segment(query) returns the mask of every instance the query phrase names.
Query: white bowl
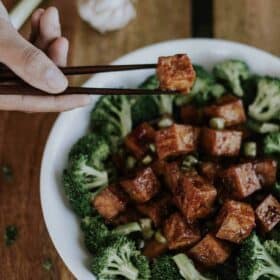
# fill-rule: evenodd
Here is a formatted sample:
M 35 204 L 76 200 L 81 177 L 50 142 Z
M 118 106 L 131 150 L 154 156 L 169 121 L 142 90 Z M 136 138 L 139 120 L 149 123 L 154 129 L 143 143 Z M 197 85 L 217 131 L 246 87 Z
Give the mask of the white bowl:
M 68 153 L 71 147 L 76 141 L 80 137 L 87 131 L 89 123 L 89 114 L 93 105 L 99 97 L 95 97 L 92 104 L 87 107 L 60 114 L 53 127 L 44 152 L 41 170 L 41 202 L 45 221 L 48 231 L 56 249 L 63 260 L 75 277 L 81 280 L 95 279 L 88 267 L 89 256 L 83 245 L 78 219 L 69 207 L 63 192 L 61 181 L 62 172 L 66 165 Z M 220 40 L 202 39 L 188 39 L 165 42 L 143 48 L 126 55 L 114 62 L 116 64 L 155 63 L 158 56 L 167 55 L 172 55 L 178 53 L 188 53 L 194 63 L 204 65 L 208 70 L 216 63 L 222 60 L 230 58 L 236 58 L 246 61 L 252 70 L 259 74 L 273 75 L 280 78 L 280 59 L 265 52 L 245 45 Z M 110 73 L 96 75 L 85 84 L 85 86 L 104 87 L 135 87 L 145 79 L 152 72 L 148 70 Z

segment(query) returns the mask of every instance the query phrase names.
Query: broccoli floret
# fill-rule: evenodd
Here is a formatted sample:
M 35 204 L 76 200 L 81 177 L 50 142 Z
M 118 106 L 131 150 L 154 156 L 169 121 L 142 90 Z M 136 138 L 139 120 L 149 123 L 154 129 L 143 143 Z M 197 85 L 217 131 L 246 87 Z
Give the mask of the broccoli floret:
M 249 115 L 256 120 L 264 122 L 276 119 L 276 120 L 280 120 L 280 79 L 269 77 L 263 77 L 258 79 L 257 86 L 257 93 L 255 98 L 253 102 L 249 107 Z
M 159 88 L 159 81 L 156 75 L 152 75 L 148 77 L 139 87 L 140 88 L 145 89 L 149 89 L 151 90 Z
M 175 102 L 177 106 L 180 106 L 191 102 L 192 103 L 198 106 L 202 106 L 221 97 L 225 91 L 225 89 L 222 85 L 217 83 L 215 80 L 214 76 L 205 70 L 202 66 L 198 65 L 194 65 L 194 68 L 196 72 L 196 80 L 194 85 L 189 95 L 185 96 L 177 96 Z
M 93 210 L 92 211 L 91 201 L 100 190 L 109 183 L 109 178 L 108 174 L 112 167 L 105 169 L 106 162 L 110 153 L 109 145 L 104 138 L 92 134 L 88 134 L 80 139 L 73 147 L 69 156 L 69 168 L 64 172 L 63 179 L 65 193 L 72 207 L 77 214 L 82 217 L 92 214 Z
M 104 169 L 104 163 L 108 158 L 110 154 L 110 147 L 108 142 L 104 137 L 94 134 L 91 133 L 86 135 L 79 139 L 75 145 L 72 148 L 69 155 L 69 159 L 71 162 L 71 160 L 75 159 L 81 155 L 87 155 L 89 159 L 90 165 L 100 170 Z
M 133 125 L 135 126 L 143 122 L 152 120 L 158 117 L 159 114 L 157 106 L 152 96 L 142 95 L 136 98 L 135 102 L 132 107 L 132 113 Z
M 93 214 L 93 209 L 91 205 L 91 201 L 93 198 L 94 194 L 93 194 L 88 190 L 83 188 L 82 184 L 77 184 L 74 180 L 72 174 L 67 170 L 65 170 L 63 174 L 63 183 L 65 194 L 70 204 L 70 205 L 75 212 L 75 213 L 81 217 L 83 217 L 88 216 Z
M 151 275 L 152 275 L 151 279 L 156 280 L 174 280 L 174 279 L 178 280 L 183 279 L 180 274 L 178 269 L 174 261 L 171 256 L 167 255 L 165 255 L 156 259 L 151 271 Z
M 140 96 L 136 98 L 135 102 L 132 107 L 132 114 L 133 124 L 136 125 L 144 121 L 148 121 L 153 119 L 161 115 L 168 114 L 173 114 L 173 103 L 175 96 L 171 95 L 160 95 L 156 96 L 152 95 L 145 96 Z M 159 87 L 159 83 L 157 78 L 154 74 L 145 80 L 139 87 L 145 89 L 155 89 Z
M 99 252 L 93 259 L 92 266 L 92 270 L 95 275 L 100 279 L 118 279 L 118 277 L 122 277 L 129 280 L 144 279 L 142 280 L 150 279 L 150 271 L 148 261 L 144 256 L 142 256 L 138 250 L 137 251 L 135 245 L 133 242 L 122 236 L 118 236 L 110 242 L 108 243 L 106 247 L 99 251 Z
M 175 262 L 179 270 L 182 277 L 187 280 L 210 280 L 210 278 L 204 277 L 195 267 L 191 259 L 190 259 L 184 254 L 181 253 L 174 256 L 173 259 Z
M 96 254 L 103 246 L 110 234 L 110 232 L 107 227 L 104 223 L 103 219 L 99 216 L 94 217 L 90 217 L 88 216 L 83 219 L 81 223 L 81 228 L 84 233 L 84 240 L 86 248 L 93 254 Z
M 132 102 L 128 96 L 120 95 L 113 96 L 104 96 L 98 101 L 91 114 L 91 122 L 93 131 L 98 131 L 107 136 L 114 149 L 117 149 L 121 141 L 125 136 L 131 132 L 132 128 L 132 117 L 131 110 Z
M 264 246 L 266 250 L 269 254 L 277 263 L 280 267 L 280 242 L 275 240 L 267 240 L 264 242 Z M 278 275 L 279 277 L 280 279 L 280 275 Z
M 252 233 L 243 243 L 241 246 L 240 253 L 237 261 L 238 265 L 238 276 L 240 280 L 256 280 L 264 276 L 269 277 L 276 277 L 274 278 L 279 279 L 280 272 L 280 267 L 269 253 L 265 247 L 260 241 L 258 237 L 255 233 Z
M 276 132 L 276 133 L 267 134 L 264 139 L 264 153 L 267 154 L 280 154 L 280 132 Z
M 219 63 L 214 66 L 213 71 L 214 76 L 219 80 L 223 81 L 230 90 L 236 95 L 240 97 L 244 95 L 244 91 L 242 87 L 242 82 L 247 79 L 248 79 L 250 75 L 250 71 L 248 66 L 244 61 L 236 60 L 230 59 L 232 60 L 226 60 Z

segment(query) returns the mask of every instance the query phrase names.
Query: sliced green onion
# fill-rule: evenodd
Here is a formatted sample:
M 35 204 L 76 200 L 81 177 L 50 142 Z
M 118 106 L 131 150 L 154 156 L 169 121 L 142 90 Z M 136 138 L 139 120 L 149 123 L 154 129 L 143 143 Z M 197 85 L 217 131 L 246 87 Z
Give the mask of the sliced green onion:
M 145 156 L 142 160 L 142 163 L 145 165 L 147 165 L 151 163 L 153 159 L 152 158 L 150 155 Z
M 121 225 L 115 228 L 114 231 L 115 233 L 120 234 L 127 235 L 133 232 L 136 232 L 141 231 L 141 228 L 139 224 L 140 223 L 134 222 L 130 223 L 127 224 Z
M 143 218 L 142 220 L 141 218 L 139 222 L 142 229 L 142 232 L 144 239 L 150 239 L 154 234 L 154 230 L 152 228 L 152 220 L 148 218 Z
M 126 160 L 126 167 L 129 169 L 131 169 L 135 167 L 136 163 L 136 159 L 134 157 L 130 156 L 128 156 Z
M 149 143 L 149 150 L 153 153 L 157 152 L 156 151 L 156 147 L 155 144 L 151 143 L 150 145 Z
M 211 118 L 209 123 L 210 127 L 214 129 L 221 130 L 225 128 L 225 120 L 222 118 L 218 118 L 219 117 L 215 118 Z
M 192 155 L 187 155 L 182 162 L 181 169 L 184 171 L 189 170 L 195 167 L 199 162 L 199 160 L 195 157 Z
M 171 118 L 167 117 L 162 118 L 160 121 L 159 119 L 158 126 L 160 128 L 166 128 L 171 126 L 174 122 Z
M 163 243 L 163 244 L 167 243 L 167 240 L 166 239 L 161 232 L 161 231 L 158 230 L 155 234 L 155 237 L 156 241 L 160 242 L 158 243 Z
M 247 142 L 245 143 L 244 144 L 244 148 L 243 146 L 244 154 L 245 156 L 252 157 L 256 157 L 257 153 L 257 146 L 256 142 Z

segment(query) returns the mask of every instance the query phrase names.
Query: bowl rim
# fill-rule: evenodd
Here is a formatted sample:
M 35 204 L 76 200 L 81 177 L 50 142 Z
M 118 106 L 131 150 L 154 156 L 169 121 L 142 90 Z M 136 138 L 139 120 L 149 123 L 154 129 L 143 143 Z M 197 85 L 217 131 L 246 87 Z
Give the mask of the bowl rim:
M 112 62 L 111 64 L 117 64 L 119 60 L 125 59 L 141 51 L 149 51 L 149 49 L 160 47 L 171 44 L 180 44 L 185 43 L 189 44 L 193 43 L 198 44 L 205 44 L 213 46 L 221 45 L 225 46 L 240 48 L 245 51 L 252 51 L 261 55 L 264 55 L 268 58 L 275 60 L 275 64 L 279 63 L 279 70 L 280 68 L 280 59 L 276 56 L 265 51 L 249 45 L 228 40 L 219 39 L 201 38 L 188 38 L 184 39 L 169 40 L 148 45 L 137 49 L 122 56 Z M 47 207 L 44 201 L 44 183 L 43 179 L 48 159 L 50 148 L 53 144 L 53 140 L 55 136 L 55 133 L 60 125 L 63 121 L 65 117 L 64 113 L 60 113 L 53 125 L 49 133 L 44 149 L 41 162 L 40 177 L 40 203 L 42 211 L 43 218 L 45 223 L 48 234 L 58 254 L 66 266 L 77 279 L 81 279 L 79 274 L 74 270 L 73 270 L 65 259 L 62 249 L 58 245 L 55 240 L 47 213 Z M 101 74 L 99 74 L 90 78 L 83 86 L 88 86 L 92 85 L 92 82 Z M 98 98 L 99 96 L 95 97 Z

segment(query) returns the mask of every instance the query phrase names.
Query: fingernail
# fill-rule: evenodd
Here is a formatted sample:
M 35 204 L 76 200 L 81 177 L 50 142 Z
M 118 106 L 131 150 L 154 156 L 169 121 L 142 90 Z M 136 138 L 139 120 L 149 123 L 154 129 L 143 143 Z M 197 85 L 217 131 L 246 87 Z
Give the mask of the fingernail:
M 46 72 L 45 76 L 47 83 L 49 87 L 53 93 L 57 93 L 63 91 L 64 91 L 68 84 L 68 81 L 64 75 L 57 69 L 53 67 L 50 67 Z

